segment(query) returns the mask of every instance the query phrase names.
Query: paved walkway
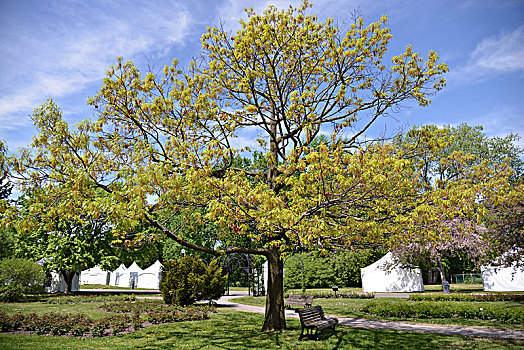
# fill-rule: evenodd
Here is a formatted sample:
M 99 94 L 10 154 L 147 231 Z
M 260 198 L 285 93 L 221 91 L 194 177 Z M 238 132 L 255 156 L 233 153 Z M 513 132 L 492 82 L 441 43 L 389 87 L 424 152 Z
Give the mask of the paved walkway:
M 416 332 L 421 332 L 452 335 L 490 338 L 513 339 L 517 339 L 524 340 L 524 329 L 508 329 L 481 327 L 469 327 L 450 325 L 440 325 L 416 323 L 376 320 L 361 318 L 357 318 L 334 316 L 330 317 L 337 317 L 340 325 L 356 328 Z M 234 298 L 246 295 L 245 293 L 239 292 L 234 292 L 228 296 L 224 296 L 217 301 L 219 305 L 233 308 L 237 310 L 251 312 L 264 313 L 264 308 L 262 307 L 240 304 L 234 302 Z M 286 317 L 298 318 L 298 314 L 291 310 L 285 310 Z

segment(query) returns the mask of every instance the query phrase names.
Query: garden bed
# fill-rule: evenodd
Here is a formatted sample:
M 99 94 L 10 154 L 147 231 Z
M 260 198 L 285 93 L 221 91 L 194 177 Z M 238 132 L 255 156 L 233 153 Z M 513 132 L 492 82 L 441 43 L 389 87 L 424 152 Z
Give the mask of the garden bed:
M 4 312 L 0 312 L 0 332 L 4 333 L 25 334 L 44 334 L 85 338 L 109 336 L 133 332 L 150 325 L 185 321 L 206 320 L 210 312 L 214 312 L 214 308 L 206 307 L 178 307 L 163 304 L 157 301 L 142 301 L 140 302 L 116 302 L 104 304 L 100 307 L 101 310 L 114 313 L 95 320 L 85 314 L 57 313 L 53 312 L 41 314 L 33 313 L 17 313 L 10 315 Z

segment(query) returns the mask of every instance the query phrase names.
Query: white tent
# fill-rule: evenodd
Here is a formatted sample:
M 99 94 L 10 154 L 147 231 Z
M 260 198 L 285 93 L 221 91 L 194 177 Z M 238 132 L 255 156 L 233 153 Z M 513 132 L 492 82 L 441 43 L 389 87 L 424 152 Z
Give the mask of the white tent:
M 49 293 L 65 292 L 66 286 L 65 280 L 61 274 L 57 272 L 53 271 L 46 275 L 45 290 L 48 294 Z M 75 273 L 74 278 L 73 276 L 72 282 L 71 291 L 74 292 L 79 290 L 79 273 Z
M 372 292 L 413 292 L 424 291 L 421 269 L 416 267 L 412 268 L 401 266 L 393 260 L 392 252 L 388 252 L 386 255 L 374 263 L 361 269 L 362 288 L 363 292 L 371 293 Z
M 127 268 L 126 268 L 124 264 L 121 264 L 116 270 L 112 272 L 110 278 L 110 282 L 109 284 L 113 286 L 120 286 L 127 287 L 129 284 L 129 272 Z
M 138 274 L 138 280 L 136 286 L 138 288 L 159 289 L 159 285 L 161 272 L 162 264 L 157 260 L 154 264 L 143 270 Z
M 517 267 L 515 263 L 511 266 L 507 267 L 485 266 L 481 267 L 481 273 L 484 291 L 524 291 L 524 272 L 521 267 Z M 524 257 L 521 263 L 524 264 Z
M 50 293 L 65 292 L 66 288 L 65 280 L 60 273 L 55 271 L 51 271 L 46 273 L 46 279 L 44 283 L 44 288 L 46 293 Z M 79 290 L 79 277 L 80 273 L 77 271 L 73 277 L 72 282 L 71 291 L 74 292 Z M 43 266 L 51 259 L 47 258 L 43 258 L 35 262 L 37 264 Z
M 135 263 L 137 262 L 133 262 L 131 266 L 126 270 L 129 274 L 129 278 L 127 281 L 127 285 L 124 286 L 133 287 L 137 287 L 138 283 L 138 277 L 142 272 L 143 270 Z M 123 283 L 126 283 L 125 279 L 124 281 L 123 279 Z
M 80 277 L 80 284 L 96 284 L 105 285 L 109 284 L 110 277 L 111 271 L 106 271 L 101 269 L 100 265 L 82 271 Z

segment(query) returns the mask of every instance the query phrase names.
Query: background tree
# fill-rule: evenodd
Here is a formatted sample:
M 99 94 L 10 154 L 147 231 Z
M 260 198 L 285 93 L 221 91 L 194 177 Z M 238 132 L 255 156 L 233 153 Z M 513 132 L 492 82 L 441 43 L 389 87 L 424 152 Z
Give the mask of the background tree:
M 421 240 L 419 241 L 413 240 L 408 244 L 397 247 L 392 253 L 395 258 L 402 263 L 408 265 L 412 264 L 420 267 L 425 270 L 431 270 L 435 269 L 439 271 L 442 282 L 447 282 L 446 270 L 449 270 L 449 266 L 453 259 L 467 259 L 473 263 L 475 267 L 480 268 L 479 264 L 484 261 L 487 249 L 487 245 L 484 239 L 486 228 L 478 226 L 464 219 L 454 219 L 445 223 L 443 227 L 442 238 L 439 242 Z
M 408 244 L 396 250 L 393 254 L 403 262 L 417 265 L 424 269 L 438 269 L 442 282 L 447 281 L 446 274 L 454 260 L 470 260 L 463 265 L 479 269 L 481 263 L 505 252 L 508 261 L 520 260 L 523 252 L 516 247 L 522 247 L 522 219 L 519 223 L 519 203 L 523 202 L 522 188 L 514 183 L 522 175 L 524 163 L 521 158 L 524 154 L 521 148 L 516 143 L 519 139 L 519 135 L 511 134 L 505 137 L 488 137 L 483 131 L 482 125 L 473 127 L 466 124 L 462 124 L 456 127 L 446 126 L 442 128 L 432 125 L 425 127 L 431 130 L 441 132 L 448 140 L 448 144 L 435 154 L 428 149 L 420 148 L 420 153 L 413 155 L 422 163 L 423 175 L 420 180 L 427 184 L 434 183 L 441 187 L 451 183 L 463 175 L 464 170 L 482 165 L 491 169 L 506 163 L 513 171 L 509 180 L 515 184 L 507 185 L 507 195 L 499 198 L 501 202 L 487 200 L 481 197 L 477 199 L 490 209 L 479 220 L 479 224 L 485 226 L 489 229 L 459 219 L 451 221 L 443 227 L 451 233 L 441 233 L 448 237 L 438 244 L 415 237 Z M 420 134 L 415 133 L 399 137 L 398 141 L 413 145 L 424 141 L 419 138 Z M 466 230 L 457 230 L 457 224 L 471 228 Z M 460 159 L 459 163 L 454 159 Z
M 7 148 L 4 142 L 0 139 L 0 201 L 6 201 L 10 194 L 12 190 L 13 184 L 9 182 L 8 176 L 9 174 L 7 163 Z
M 9 197 L 13 187 L 8 178 L 7 152 L 7 148 L 4 142 L 0 140 L 0 218 L 9 204 Z M 0 260 L 11 257 L 13 257 L 12 252 L 15 241 L 13 233 L 10 229 L 3 227 L 0 219 L 0 240 L 2 243 L 0 247 Z
M 436 238 L 443 218 L 474 214 L 477 197 L 501 193 L 507 170 L 473 166 L 452 184 L 425 191 L 426 184 L 419 181 L 422 164 L 410 156 L 419 145 L 410 150 L 386 143 L 360 142 L 360 138 L 374 122 L 410 101 L 426 107 L 430 96 L 445 85 L 442 75 L 448 70 L 433 51 L 424 59 L 409 46 L 386 67 L 383 61 L 391 36 L 386 17 L 366 27 L 360 18 L 345 28 L 334 25 L 331 18 L 322 23 L 313 15 L 308 15 L 309 2 L 305 1 L 299 8 L 282 11 L 270 6 L 261 16 L 247 9 L 248 18 L 234 35 L 219 28 L 209 28 L 202 38 L 203 55 L 183 72 L 176 61 L 158 76 L 149 72 L 144 78 L 131 62 L 123 63 L 121 59 L 110 70 L 99 93 L 89 103 L 99 110 L 97 120 L 81 122 L 73 132 L 62 119 L 60 109 L 51 101 L 35 111 L 33 117 L 40 132 L 32 144 L 33 150 L 25 150 L 11 163 L 23 186 L 41 188 L 47 197 L 46 215 L 68 218 L 73 215 L 67 208 L 82 202 L 91 214 L 106 213 L 114 226 L 113 233 L 122 240 L 129 229 L 144 220 L 181 245 L 213 255 L 244 253 L 265 256 L 269 262 L 268 287 L 263 331 L 285 329 L 283 293 L 282 256 L 299 248 L 327 253 L 331 249 L 369 245 L 394 246 L 414 234 Z M 157 215 L 162 211 L 183 216 L 181 223 L 210 221 L 219 227 L 217 240 L 229 243 L 209 248 L 186 241 L 182 226 L 169 227 L 169 215 Z M 235 157 L 256 147 L 263 147 L 267 163 L 263 170 L 251 171 L 234 166 Z M 428 130 L 419 130 L 425 140 L 424 147 L 436 153 L 442 146 L 442 141 Z M 256 142 L 240 149 L 232 146 L 233 139 L 248 131 L 258 134 Z M 312 141 L 323 131 L 331 133 L 331 144 L 312 147 Z M 92 199 L 85 196 L 95 186 L 109 195 Z
M 111 245 L 112 237 L 104 220 L 87 220 L 83 222 L 56 219 L 53 229 L 48 224 L 37 226 L 27 232 L 22 232 L 17 235 L 17 254 L 33 261 L 43 259 L 46 271 L 56 271 L 63 276 L 66 286 L 66 294 L 71 292 L 73 278 L 76 273 L 101 263 L 102 267 L 109 270 L 117 265 L 118 260 Z
M 488 206 L 489 210 L 486 220 L 487 226 L 489 229 L 487 239 L 490 248 L 488 252 L 488 260 L 490 264 L 496 264 L 504 266 L 519 266 L 524 269 L 523 261 L 524 247 L 524 178 L 522 177 L 513 183 L 514 190 L 500 202 L 489 202 Z
M 291 258 L 286 261 L 285 267 L 284 286 L 285 290 L 293 288 L 324 288 L 339 284 L 340 280 L 336 278 L 334 269 L 328 257 L 307 253 L 302 253 L 295 255 L 302 260 L 301 261 L 295 258 Z M 302 262 L 304 266 L 304 272 L 302 269 Z
M 376 249 L 358 249 L 350 251 L 341 251 L 331 255 L 331 259 L 336 277 L 343 286 L 352 287 L 362 287 L 361 276 L 361 269 L 373 263 L 378 260 L 387 253 L 385 250 L 380 247 Z

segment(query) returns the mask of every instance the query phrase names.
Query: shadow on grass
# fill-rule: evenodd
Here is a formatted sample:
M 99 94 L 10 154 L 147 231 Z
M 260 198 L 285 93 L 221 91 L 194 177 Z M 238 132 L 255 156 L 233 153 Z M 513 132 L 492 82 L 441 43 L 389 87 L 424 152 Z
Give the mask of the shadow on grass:
M 198 348 L 209 349 L 386 349 L 442 349 L 451 347 L 451 343 L 456 348 L 471 348 L 472 338 L 467 338 L 441 335 L 392 331 L 354 329 L 342 326 L 338 326 L 336 331 L 326 330 L 319 333 L 319 340 L 298 340 L 301 331 L 300 322 L 297 320 L 287 319 L 288 330 L 283 332 L 261 332 L 260 328 L 263 323 L 263 316 L 241 312 L 230 312 L 224 309 L 221 314 L 214 316 L 207 324 L 202 322 L 188 324 L 184 327 L 178 327 L 164 330 L 165 334 L 157 336 L 157 341 L 144 347 L 146 349 L 170 349 L 174 347 L 182 349 Z M 487 340 L 484 349 L 496 349 L 498 345 L 496 341 Z M 511 342 L 503 341 L 500 348 L 508 348 Z M 524 342 L 520 342 L 516 345 L 523 346 Z M 173 341 L 178 338 L 178 342 Z
M 211 315 L 210 319 L 202 321 L 184 322 L 152 326 L 133 333 L 111 337 L 88 339 L 80 339 L 68 337 L 39 336 L 35 335 L 8 335 L 0 334 L 0 349 L 80 349 L 84 350 L 97 349 L 243 349 L 383 349 L 469 349 L 523 349 L 524 342 L 480 339 L 420 333 L 374 330 L 364 330 L 338 326 L 336 331 L 326 330 L 319 333 L 319 340 L 298 340 L 301 331 L 300 322 L 295 319 L 287 319 L 288 330 L 281 332 L 260 332 L 263 321 L 263 315 L 236 311 L 228 309 L 220 309 L 219 313 Z

